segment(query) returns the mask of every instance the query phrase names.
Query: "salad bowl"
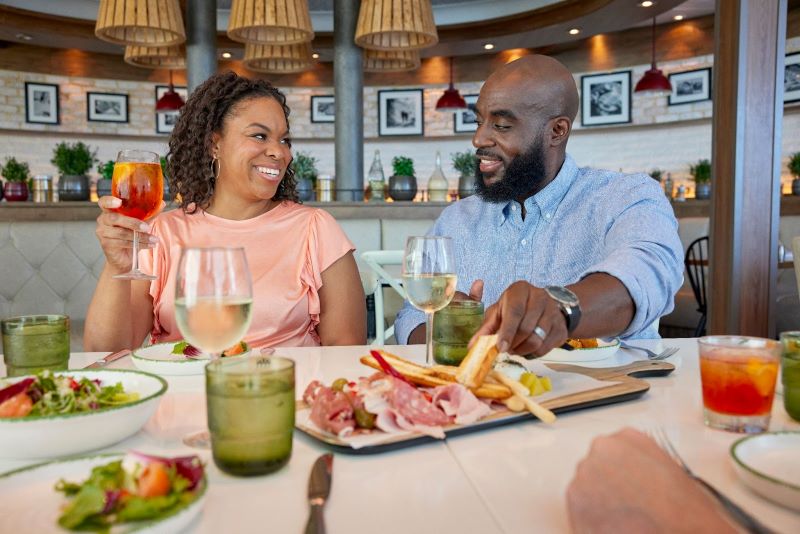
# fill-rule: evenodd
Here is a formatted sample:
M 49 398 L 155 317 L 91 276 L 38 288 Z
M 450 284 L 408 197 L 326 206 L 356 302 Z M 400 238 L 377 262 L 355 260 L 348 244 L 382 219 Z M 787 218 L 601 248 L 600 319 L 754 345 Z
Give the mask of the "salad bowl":
M 73 370 L 54 372 L 54 376 L 68 376 L 79 382 L 82 378 L 99 381 L 102 386 L 120 384 L 125 394 L 136 394 L 139 398 L 116 405 L 100 407 L 94 410 L 50 415 L 32 415 L 14 418 L 0 418 L 0 457 L 18 459 L 43 459 L 80 453 L 105 447 L 122 440 L 138 432 L 155 411 L 162 395 L 167 391 L 167 383 L 160 377 L 147 373 L 131 370 L 104 369 L 100 370 Z M 26 379 L 25 376 L 0 381 L 0 389 Z

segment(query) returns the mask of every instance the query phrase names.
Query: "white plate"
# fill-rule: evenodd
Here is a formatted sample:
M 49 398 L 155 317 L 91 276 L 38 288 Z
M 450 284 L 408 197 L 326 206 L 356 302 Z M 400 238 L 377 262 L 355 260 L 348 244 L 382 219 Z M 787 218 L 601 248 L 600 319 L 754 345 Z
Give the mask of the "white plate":
M 167 389 L 167 383 L 160 377 L 138 371 L 105 369 L 101 370 L 70 370 L 53 373 L 80 378 L 99 379 L 103 385 L 113 385 L 121 382 L 125 392 L 139 392 L 139 400 L 119 406 L 102 408 L 95 411 L 58 415 L 0 419 L 0 457 L 6 458 L 25 459 L 49 458 L 80 453 L 108 446 L 135 434 L 155 412 L 161 397 Z M 14 383 L 24 377 L 7 380 L 6 384 Z
M 774 432 L 745 437 L 735 442 L 731 447 L 730 451 L 735 469 L 742 481 L 754 491 L 771 500 L 784 506 L 800 511 L 800 462 L 798 462 L 798 451 L 800 451 L 800 432 Z
M 175 376 L 202 375 L 206 366 L 210 360 L 209 356 L 205 354 L 192 358 L 188 358 L 182 354 L 173 354 L 172 352 L 177 342 L 167 342 L 132 350 L 132 362 L 139 370 L 160 375 Z M 241 356 L 249 354 L 249 350 L 235 356 Z
M 560 362 L 566 363 L 600 361 L 611 356 L 619 350 L 620 344 L 618 339 L 607 340 L 599 339 L 597 348 L 588 348 L 576 349 L 569 351 L 559 348 L 554 349 L 539 359 L 539 361 Z
M 57 524 L 61 508 L 67 500 L 63 493 L 54 491 L 54 484 L 61 478 L 80 483 L 88 477 L 93 467 L 111 462 L 123 458 L 122 453 L 82 457 L 50 462 L 27 467 L 0 475 L 0 532 L 27 532 L 46 533 L 53 532 L 62 533 L 67 532 Z M 202 494 L 188 506 L 165 518 L 136 525 L 136 531 L 152 534 L 159 533 L 176 533 L 187 527 L 201 510 L 204 503 L 207 485 L 207 481 L 201 490 Z M 118 527 L 112 530 L 112 533 L 129 532 L 135 529 Z

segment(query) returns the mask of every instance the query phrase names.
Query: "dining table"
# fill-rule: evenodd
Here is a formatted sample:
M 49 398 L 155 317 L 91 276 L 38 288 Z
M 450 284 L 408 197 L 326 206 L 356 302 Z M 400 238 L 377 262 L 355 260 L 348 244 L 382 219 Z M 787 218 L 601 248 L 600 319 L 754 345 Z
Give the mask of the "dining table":
M 627 340 L 656 351 L 675 346 L 679 351 L 667 359 L 676 369 L 667 376 L 647 378 L 651 388 L 637 399 L 563 413 L 549 426 L 532 418 L 506 425 L 386 452 L 370 454 L 334 453 L 331 493 L 323 511 L 329 534 L 434 532 L 497 533 L 570 532 L 565 494 L 579 462 L 588 452 L 593 439 L 629 427 L 645 430 L 663 429 L 690 468 L 773 531 L 800 533 L 800 514 L 753 493 L 735 474 L 729 447 L 744 435 L 708 428 L 703 420 L 697 339 Z M 308 516 L 307 486 L 312 465 L 320 455 L 330 451 L 326 445 L 296 429 L 290 463 L 273 474 L 244 478 L 227 475 L 214 466 L 210 450 L 188 448 L 181 438 L 206 427 L 205 377 L 197 376 L 165 376 L 169 386 L 154 415 L 138 433 L 100 452 L 135 450 L 167 457 L 197 453 L 206 464 L 209 487 L 203 510 L 187 529 L 199 533 L 236 532 L 303 533 Z M 373 373 L 358 361 L 374 346 L 278 348 L 276 354 L 295 360 L 296 367 L 296 396 L 300 399 L 306 385 L 315 378 L 329 384 L 338 377 L 355 378 Z M 800 424 L 790 419 L 778 394 L 773 405 L 770 430 L 800 430 Z M 647 357 L 638 351 L 621 349 L 604 360 L 582 364 L 591 367 L 613 367 Z M 386 346 L 386 351 L 419 362 L 424 362 L 424 345 Z M 72 353 L 70 369 L 84 368 L 107 353 Z M 0 473 L 36 463 L 0 458 Z M 129 356 L 109 364 L 109 368 L 134 368 Z M 6 373 L 0 364 L 0 377 Z

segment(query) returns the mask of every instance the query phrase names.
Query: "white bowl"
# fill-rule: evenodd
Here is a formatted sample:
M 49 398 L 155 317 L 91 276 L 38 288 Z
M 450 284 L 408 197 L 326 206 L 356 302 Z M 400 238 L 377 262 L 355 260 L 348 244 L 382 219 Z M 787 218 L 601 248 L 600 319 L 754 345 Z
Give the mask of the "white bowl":
M 744 483 L 757 493 L 777 503 L 800 512 L 800 462 L 798 462 L 798 451 L 800 451 L 800 432 L 774 432 L 745 437 L 735 442 L 731 447 L 730 452 L 735 470 Z
M 160 375 L 173 376 L 202 375 L 211 358 L 205 353 L 191 359 L 182 354 L 172 354 L 176 342 L 167 342 L 133 350 L 131 356 L 133 364 L 139 369 L 143 371 Z M 250 349 L 242 353 L 230 357 L 237 357 L 250 354 Z
M 63 479 L 74 482 L 81 482 L 87 479 L 92 468 L 123 458 L 123 454 L 104 454 L 106 455 L 88 456 L 49 462 L 23 468 L 0 475 L 0 532 L 65 532 L 57 523 L 61 508 L 66 501 L 64 494 L 55 491 L 54 486 L 59 479 Z M 204 504 L 208 483 L 206 478 L 200 496 L 189 505 L 164 518 L 136 525 L 137 532 L 172 534 L 185 529 L 200 512 Z
M 105 447 L 135 434 L 155 412 L 161 397 L 167 389 L 167 383 L 160 377 L 133 370 L 109 369 L 99 370 L 70 370 L 53 373 L 80 378 L 99 379 L 104 386 L 122 383 L 125 392 L 139 392 L 139 399 L 123 405 L 103 408 L 93 411 L 61 415 L 39 416 L 0 419 L 0 457 L 19 459 L 49 458 L 80 453 Z M 13 383 L 24 377 L 8 379 L 7 384 Z
M 598 361 L 608 358 L 618 351 L 620 347 L 620 341 L 616 338 L 611 340 L 598 339 L 598 347 L 594 348 L 588 348 L 574 349 L 570 351 L 560 348 L 555 348 L 539 359 L 541 361 L 569 363 Z

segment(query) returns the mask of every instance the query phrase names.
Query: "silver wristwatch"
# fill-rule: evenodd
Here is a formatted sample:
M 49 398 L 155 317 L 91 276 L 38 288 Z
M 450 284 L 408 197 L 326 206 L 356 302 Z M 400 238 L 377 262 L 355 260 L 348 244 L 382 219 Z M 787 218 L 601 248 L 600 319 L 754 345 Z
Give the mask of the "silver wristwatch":
M 581 316 L 581 312 L 579 300 L 575 293 L 563 286 L 548 286 L 543 289 L 549 296 L 558 303 L 562 313 L 565 317 L 567 326 L 568 333 L 572 333 L 579 324 Z

